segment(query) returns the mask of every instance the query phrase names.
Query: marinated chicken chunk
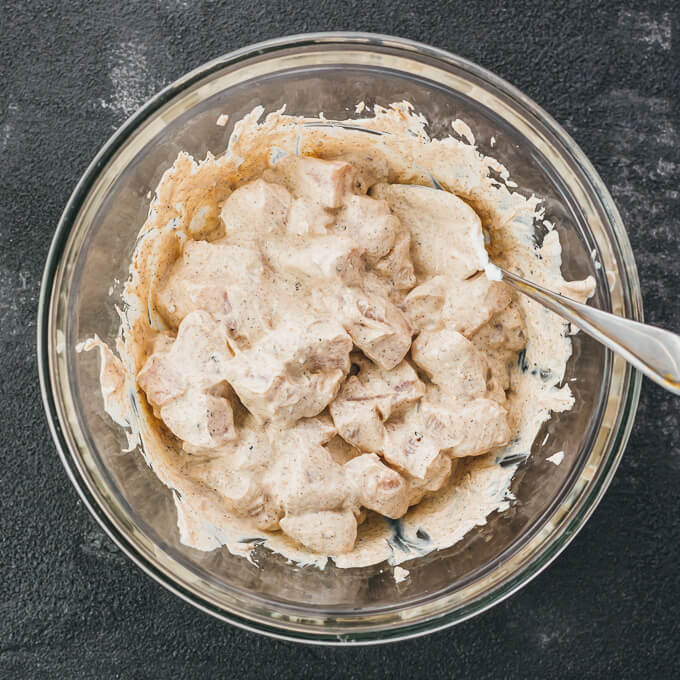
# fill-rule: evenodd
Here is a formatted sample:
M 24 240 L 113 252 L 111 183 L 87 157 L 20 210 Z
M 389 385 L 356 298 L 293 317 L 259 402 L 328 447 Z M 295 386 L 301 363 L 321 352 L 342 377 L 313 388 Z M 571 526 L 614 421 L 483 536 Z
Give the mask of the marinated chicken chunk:
M 448 454 L 456 457 L 480 455 L 508 442 L 511 436 L 506 409 L 495 400 L 483 397 L 467 401 L 453 401 L 440 395 L 436 398 L 423 400 L 421 411 L 423 426 Z
M 338 216 L 335 229 L 337 233 L 346 233 L 363 247 L 368 262 L 375 262 L 388 255 L 394 246 L 396 237 L 400 227 L 400 222 L 391 212 L 386 202 L 372 197 L 360 195 L 349 195 L 343 207 Z
M 201 311 L 195 311 L 186 316 L 180 325 L 176 339 L 171 344 L 166 340 L 155 345 L 159 348 L 149 357 L 137 376 L 138 385 L 145 391 L 147 398 L 165 424 L 177 437 L 191 446 L 210 449 L 237 437 L 234 427 L 232 406 L 225 386 L 226 366 L 233 356 L 228 346 L 225 328 L 208 313 Z
M 410 348 L 412 333 L 410 326 L 401 311 L 390 301 L 375 294 L 364 291 L 358 288 L 347 288 L 341 295 L 339 301 L 339 310 L 340 318 L 355 344 L 364 354 L 382 367 L 388 369 L 393 368 L 401 362 Z
M 258 179 L 235 190 L 224 203 L 220 215 L 227 237 L 231 241 L 241 239 L 251 241 L 259 237 L 285 232 L 292 199 L 290 193 L 281 185 L 267 182 L 262 179 Z
M 351 358 L 357 373 L 347 378 L 335 400 L 330 404 L 330 411 L 339 434 L 350 444 L 365 452 L 377 452 L 383 450 L 386 432 L 383 423 L 395 413 L 399 412 L 405 405 L 416 401 L 422 397 L 425 391 L 424 385 L 408 362 L 404 361 L 392 370 L 384 370 L 356 352 Z
M 406 482 L 400 474 L 383 463 L 376 454 L 365 454 L 354 458 L 344 465 L 344 472 L 351 484 L 356 485 L 357 499 L 359 505 L 391 518 L 399 518 L 408 510 L 408 494 Z
M 265 421 L 272 420 L 285 425 L 292 425 L 301 418 L 314 416 L 321 412 L 334 397 L 349 369 L 349 355 L 352 348 L 351 338 L 337 322 L 329 320 L 312 320 L 307 323 L 304 319 L 281 324 L 251 348 L 238 354 L 224 366 L 226 378 L 246 408 L 254 415 Z
M 323 555 L 337 555 L 349 552 L 353 549 L 357 535 L 357 519 L 350 510 L 341 511 L 321 511 L 285 517 L 280 521 L 280 527 L 289 536 L 310 550 Z
M 203 310 L 210 313 L 224 322 L 230 337 L 240 346 L 247 345 L 262 336 L 273 325 L 274 311 L 264 298 L 269 294 L 270 285 L 260 253 L 252 248 L 220 242 L 188 241 L 184 247 L 182 254 L 157 292 L 156 302 L 164 317 L 175 327 L 192 311 Z
M 480 273 L 468 279 L 459 280 L 451 277 L 436 276 L 411 290 L 402 303 L 401 307 L 413 328 L 419 330 L 430 329 L 443 325 L 468 337 L 472 335 L 493 316 L 507 307 L 511 301 L 510 291 L 506 285 L 500 282 L 489 280 L 485 275 Z
M 410 254 L 411 238 L 409 232 L 401 232 L 396 237 L 393 245 L 390 251 L 375 263 L 374 267 L 374 271 L 383 278 L 394 288 L 399 291 L 407 291 L 413 288 L 416 284 L 416 280 L 413 265 Z
M 413 185 L 378 184 L 371 189 L 370 195 L 386 201 L 394 215 L 404 224 L 408 225 L 411 233 L 411 253 L 416 275 L 421 283 L 436 275 L 444 275 L 462 280 L 483 269 L 488 260 L 485 248 L 480 218 L 470 206 L 454 194 L 425 187 Z
M 453 396 L 471 399 L 484 394 L 487 390 L 486 381 L 488 367 L 483 353 L 471 342 L 458 332 L 447 327 L 432 331 L 423 331 L 414 342 L 412 348 L 412 356 L 414 363 L 424 370 L 433 382 L 443 388 Z

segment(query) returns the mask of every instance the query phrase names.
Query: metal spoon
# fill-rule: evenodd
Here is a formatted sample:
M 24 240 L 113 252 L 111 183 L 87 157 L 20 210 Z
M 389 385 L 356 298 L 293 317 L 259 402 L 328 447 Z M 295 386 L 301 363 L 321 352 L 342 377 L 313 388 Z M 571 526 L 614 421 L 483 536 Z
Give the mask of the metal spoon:
M 634 321 L 575 302 L 559 294 L 532 283 L 494 264 L 501 272 L 503 280 L 517 290 L 527 295 L 562 317 L 619 355 L 655 382 L 674 394 L 680 395 L 680 335 L 649 325 Z

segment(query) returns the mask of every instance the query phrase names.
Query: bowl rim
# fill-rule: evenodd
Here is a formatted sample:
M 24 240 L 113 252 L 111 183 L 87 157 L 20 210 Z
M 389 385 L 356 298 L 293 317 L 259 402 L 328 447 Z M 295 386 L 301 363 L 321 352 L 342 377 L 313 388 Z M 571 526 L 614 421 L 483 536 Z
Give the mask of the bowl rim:
M 75 462 L 75 457 L 62 430 L 63 424 L 55 398 L 52 378 L 49 336 L 54 301 L 55 279 L 64 249 L 79 211 L 101 172 L 120 147 L 137 128 L 177 94 L 216 71 L 256 56 L 272 54 L 285 49 L 338 44 L 384 47 L 415 53 L 465 70 L 521 104 L 526 111 L 541 121 L 573 157 L 605 211 L 626 267 L 631 319 L 644 320 L 638 274 L 629 240 L 618 210 L 598 173 L 572 138 L 549 114 L 515 87 L 486 69 L 450 52 L 411 40 L 382 34 L 355 32 L 320 32 L 286 36 L 256 43 L 233 51 L 207 62 L 174 81 L 151 98 L 121 125 L 100 149 L 79 180 L 64 209 L 51 242 L 41 282 L 37 324 L 37 348 L 40 389 L 50 431 L 63 465 L 84 504 L 110 538 L 138 567 L 171 592 L 203 611 L 241 628 L 285 640 L 325 645 L 384 643 L 420 636 L 446 628 L 478 614 L 503 600 L 528 583 L 552 562 L 578 533 L 599 503 L 617 468 L 631 432 L 639 399 L 642 375 L 628 364 L 624 374 L 621 405 L 617 414 L 619 425 L 610 446 L 599 481 L 581 502 L 581 508 L 553 540 L 517 570 L 509 580 L 494 586 L 488 593 L 466 605 L 463 613 L 454 608 L 436 617 L 387 629 L 372 629 L 367 633 L 350 631 L 341 635 L 287 629 L 245 617 L 212 604 L 183 587 L 137 550 L 128 538 L 105 514 L 93 494 L 89 491 Z

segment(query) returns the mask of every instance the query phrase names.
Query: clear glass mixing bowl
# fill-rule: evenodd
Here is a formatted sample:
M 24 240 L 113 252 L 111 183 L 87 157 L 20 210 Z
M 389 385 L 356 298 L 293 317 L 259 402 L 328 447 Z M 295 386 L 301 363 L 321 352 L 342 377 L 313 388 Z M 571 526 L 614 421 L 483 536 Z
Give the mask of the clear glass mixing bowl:
M 641 321 L 641 297 L 634 259 L 620 216 L 596 171 L 563 129 L 533 102 L 496 76 L 458 57 L 427 46 L 385 36 L 354 34 L 318 34 L 273 40 L 238 51 L 208 63 L 165 89 L 128 120 L 97 155 L 74 191 L 55 234 L 44 274 L 39 312 L 38 335 L 41 388 L 52 431 L 66 469 L 88 508 L 121 549 L 153 578 L 187 601 L 225 621 L 282 638 L 329 644 L 388 641 L 422 634 L 459 622 L 502 600 L 542 570 L 581 528 L 609 484 L 627 440 L 638 401 L 640 375 L 583 334 L 576 335 L 566 377 L 577 400 L 573 410 L 552 417 L 537 438 L 532 457 L 518 469 L 511 488 L 518 501 L 452 547 L 404 564 L 411 576 L 397 585 L 386 564 L 355 570 L 301 568 L 259 547 L 255 566 L 223 549 L 205 554 L 179 544 L 171 493 L 159 483 L 138 452 L 123 453 L 126 436 L 103 412 L 95 353 L 76 354 L 75 343 L 97 333 L 106 341 L 113 340 L 119 323 L 113 305 L 118 302 L 139 228 L 147 216 L 150 192 L 181 149 L 199 158 L 223 151 L 233 123 L 260 103 L 268 112 L 286 105 L 288 112 L 342 118 L 352 115 L 357 102 L 385 104 L 406 99 L 428 118 L 432 137 L 450 134 L 450 121 L 459 116 L 473 128 L 480 149 L 503 161 L 521 190 L 545 198 L 546 217 L 557 224 L 564 250 L 564 273 L 568 279 L 593 275 L 599 284 L 592 305 Z M 564 461 L 558 468 L 545 460 L 547 455 L 563 449 Z M 220 113 L 229 113 L 229 125 L 220 128 L 214 123 Z M 617 283 L 610 292 L 605 271 L 612 272 Z

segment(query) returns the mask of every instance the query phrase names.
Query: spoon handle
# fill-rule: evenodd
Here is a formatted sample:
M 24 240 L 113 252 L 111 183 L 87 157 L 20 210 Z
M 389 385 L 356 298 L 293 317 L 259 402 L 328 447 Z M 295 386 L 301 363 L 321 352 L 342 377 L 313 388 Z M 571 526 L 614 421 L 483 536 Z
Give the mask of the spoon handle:
M 561 316 L 592 337 L 619 355 L 651 379 L 672 393 L 680 395 L 680 335 L 659 328 L 634 321 L 575 302 L 559 294 L 527 281 L 508 271 L 501 269 L 504 281 Z

